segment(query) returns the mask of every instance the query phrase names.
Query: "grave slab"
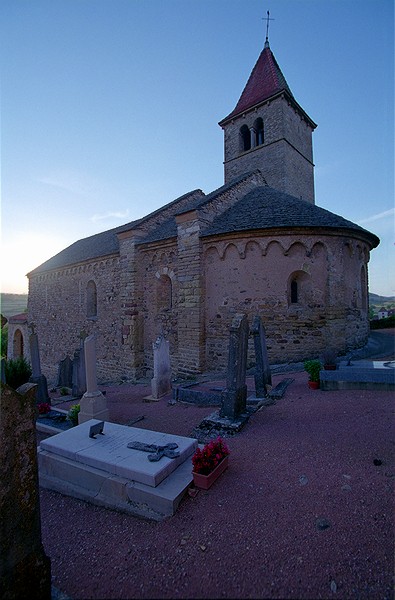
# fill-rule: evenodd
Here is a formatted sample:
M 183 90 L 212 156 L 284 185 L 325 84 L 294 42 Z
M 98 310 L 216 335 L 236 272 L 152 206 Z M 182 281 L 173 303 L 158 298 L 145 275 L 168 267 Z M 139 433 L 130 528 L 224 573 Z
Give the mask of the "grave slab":
M 122 511 L 132 515 L 158 521 L 174 514 L 181 500 L 193 480 L 192 471 L 192 455 L 198 444 L 196 439 L 129 427 L 106 422 L 103 431 L 104 435 L 99 435 L 94 439 L 89 437 L 90 426 L 101 422 L 93 419 L 41 442 L 38 452 L 39 472 L 39 481 L 41 486 L 98 505 Z M 126 447 L 130 441 L 136 441 L 163 446 L 169 443 L 177 443 L 180 456 L 174 459 L 163 457 L 157 462 L 149 462 L 148 453 Z
M 344 361 L 340 363 L 337 370 L 333 371 L 320 371 L 320 386 L 321 390 L 328 391 L 347 389 L 359 389 L 391 391 L 395 389 L 395 361 L 378 361 L 362 360 L 349 363 Z
M 197 446 L 197 440 L 143 429 L 124 426 L 108 422 L 105 423 L 103 435 L 99 435 L 95 438 L 89 438 L 90 426 L 101 421 L 92 419 L 68 430 L 41 442 L 40 448 L 55 455 L 61 456 L 82 464 L 102 470 L 108 473 L 147 485 L 155 487 L 168 476 L 193 453 Z M 134 441 L 161 446 L 170 443 L 177 443 L 180 456 L 174 459 L 163 457 L 159 462 L 149 462 L 147 453 L 142 451 L 128 448 L 127 443 Z

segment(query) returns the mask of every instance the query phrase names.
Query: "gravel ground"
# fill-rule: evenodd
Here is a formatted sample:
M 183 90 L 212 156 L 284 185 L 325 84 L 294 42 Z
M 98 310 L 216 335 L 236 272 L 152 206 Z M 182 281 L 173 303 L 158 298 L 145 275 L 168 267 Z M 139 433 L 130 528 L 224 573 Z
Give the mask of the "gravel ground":
M 285 376 L 295 378 L 281 400 L 254 413 L 241 432 L 226 439 L 231 452 L 229 468 L 209 490 L 183 500 L 175 516 L 160 523 L 149 522 L 90 504 L 46 490 L 40 490 L 43 544 L 52 564 L 53 585 L 72 599 L 193 598 L 322 598 L 393 599 L 394 536 L 393 519 L 394 449 L 392 392 L 349 391 L 326 392 L 309 390 L 305 372 L 287 372 Z M 154 403 L 143 402 L 142 398 L 150 393 L 149 385 L 105 386 L 111 421 L 124 424 L 144 416 L 135 426 L 189 436 L 204 417 L 214 410 L 180 403 L 168 405 L 168 397 Z M 273 377 L 276 385 L 285 375 L 278 374 Z

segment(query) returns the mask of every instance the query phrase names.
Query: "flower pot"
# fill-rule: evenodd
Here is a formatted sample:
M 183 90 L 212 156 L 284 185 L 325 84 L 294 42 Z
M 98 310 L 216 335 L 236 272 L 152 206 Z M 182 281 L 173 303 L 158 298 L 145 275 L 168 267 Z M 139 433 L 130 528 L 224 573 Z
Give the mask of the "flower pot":
M 324 365 L 324 370 L 336 370 L 336 365 L 328 364 L 326 365 Z
M 195 486 L 205 490 L 209 489 L 216 480 L 224 471 L 228 466 L 228 456 L 225 456 L 220 463 L 216 466 L 212 472 L 207 475 L 205 475 L 198 473 L 192 472 Z
M 319 389 L 320 385 L 320 382 L 318 381 L 308 381 L 308 386 L 312 389 Z

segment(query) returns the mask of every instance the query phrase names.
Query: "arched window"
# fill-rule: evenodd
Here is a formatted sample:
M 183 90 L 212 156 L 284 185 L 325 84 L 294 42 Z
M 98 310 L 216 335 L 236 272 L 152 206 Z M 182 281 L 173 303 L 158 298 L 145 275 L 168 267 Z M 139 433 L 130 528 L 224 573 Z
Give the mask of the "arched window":
M 298 281 L 295 279 L 294 278 L 291 282 L 290 289 L 290 300 L 291 304 L 299 303 L 298 302 Z
M 261 118 L 256 119 L 256 120 L 254 124 L 255 138 L 255 145 L 258 146 L 263 144 L 264 142 L 264 132 L 263 119 Z
M 158 279 L 157 284 L 157 308 L 158 312 L 166 310 L 170 310 L 172 307 L 172 283 L 171 278 L 167 275 L 162 274 Z
M 310 275 L 304 271 L 298 270 L 291 273 L 288 279 L 288 305 L 290 306 L 294 305 L 305 306 L 308 304 L 311 293 L 311 289 L 312 283 Z
M 247 151 L 251 149 L 251 136 L 250 131 L 247 125 L 243 125 L 240 129 L 241 152 Z
M 87 317 L 92 318 L 97 317 L 97 290 L 95 282 L 92 280 L 90 280 L 87 285 Z
M 14 333 L 13 342 L 13 356 L 14 358 L 23 357 L 24 355 L 24 341 L 22 333 L 20 329 L 16 329 Z

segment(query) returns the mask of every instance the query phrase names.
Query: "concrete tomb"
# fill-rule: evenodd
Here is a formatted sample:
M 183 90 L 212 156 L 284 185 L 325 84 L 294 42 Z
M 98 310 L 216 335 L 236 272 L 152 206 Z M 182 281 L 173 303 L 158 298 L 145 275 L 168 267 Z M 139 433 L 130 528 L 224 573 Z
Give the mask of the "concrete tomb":
M 329 391 L 343 389 L 359 389 L 391 391 L 395 389 L 395 361 L 384 361 L 364 360 L 350 361 L 341 361 L 336 370 L 324 370 L 320 371 L 320 390 Z
M 40 480 L 42 486 L 74 497 L 150 519 L 159 520 L 174 513 L 180 501 L 193 479 L 191 458 L 197 446 L 197 439 L 173 435 L 105 422 L 101 435 L 90 437 L 92 426 L 103 425 L 100 421 L 93 419 L 41 442 L 38 453 Z M 148 459 L 150 451 L 162 454 L 155 460 Z
M 91 335 L 86 338 L 84 343 L 85 368 L 87 389 L 80 401 L 80 411 L 78 417 L 79 424 L 92 419 L 100 419 L 106 421 L 109 419 L 109 411 L 108 413 L 106 398 L 98 388 L 97 384 L 96 361 L 95 336 Z

